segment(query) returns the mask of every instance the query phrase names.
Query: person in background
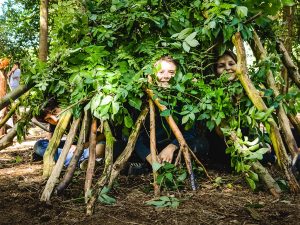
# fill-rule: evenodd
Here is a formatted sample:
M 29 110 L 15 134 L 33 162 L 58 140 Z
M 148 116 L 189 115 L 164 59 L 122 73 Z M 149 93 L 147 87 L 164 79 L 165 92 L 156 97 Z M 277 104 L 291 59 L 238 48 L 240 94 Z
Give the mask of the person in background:
M 17 88 L 19 86 L 20 82 L 21 72 L 20 68 L 20 64 L 19 62 L 15 62 L 15 63 L 12 68 L 10 72 L 7 75 L 9 79 L 9 83 L 11 90 L 13 90 Z

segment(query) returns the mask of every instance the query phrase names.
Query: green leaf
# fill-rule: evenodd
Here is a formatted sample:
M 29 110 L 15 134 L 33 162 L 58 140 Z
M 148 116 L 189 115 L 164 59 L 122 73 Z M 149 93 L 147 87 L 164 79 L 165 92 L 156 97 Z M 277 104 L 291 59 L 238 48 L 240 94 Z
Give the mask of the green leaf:
M 161 116 L 166 117 L 171 115 L 171 110 L 167 109 L 163 111 L 160 113 Z
M 182 182 L 187 178 L 187 173 L 185 172 L 182 174 L 178 177 L 177 176 L 177 181 Z
M 155 172 L 159 170 L 163 165 L 157 162 L 153 162 L 152 165 L 153 171 L 155 171 Z
M 213 20 L 208 23 L 208 27 L 211 29 L 214 29 L 216 26 L 216 22 Z
M 256 186 L 255 181 L 254 181 L 250 178 L 246 177 L 246 180 L 251 189 L 254 190 L 256 189 Z
M 107 96 L 105 96 L 101 101 L 100 106 L 103 106 L 109 104 L 113 99 L 113 97 L 109 95 Z
M 139 110 L 140 110 L 142 104 L 142 100 L 138 98 L 134 97 L 130 97 L 129 102 L 130 105 L 135 108 Z
M 112 112 L 114 115 L 118 113 L 120 106 L 119 102 L 114 102 L 116 101 L 112 102 Z
M 187 34 L 191 32 L 193 29 L 191 28 L 187 28 L 183 30 L 179 33 L 178 38 L 178 39 L 182 40 L 186 38 Z
M 191 51 L 190 50 L 190 47 L 187 43 L 187 42 L 184 41 L 182 45 L 183 49 L 187 52 Z
M 125 125 L 127 128 L 131 128 L 133 125 L 133 121 L 131 117 L 132 116 L 125 116 L 124 119 Z
M 173 174 L 169 172 L 170 173 L 166 173 L 165 175 L 166 177 L 169 181 L 173 182 Z
M 248 12 L 248 8 L 244 6 L 238 6 L 237 5 L 236 10 L 238 17 L 243 18 L 247 16 Z
M 182 124 L 183 124 L 187 123 L 190 117 L 188 116 L 190 115 L 186 115 L 182 117 Z

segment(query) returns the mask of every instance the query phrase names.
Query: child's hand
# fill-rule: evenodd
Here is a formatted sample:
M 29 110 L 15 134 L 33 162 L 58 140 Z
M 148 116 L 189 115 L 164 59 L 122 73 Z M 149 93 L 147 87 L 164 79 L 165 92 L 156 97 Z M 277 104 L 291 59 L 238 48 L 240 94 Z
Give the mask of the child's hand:
M 173 158 L 173 155 L 175 151 L 177 148 L 177 146 L 173 144 L 170 144 L 162 150 L 158 156 L 158 161 L 159 159 L 160 163 L 164 162 L 168 162 L 171 163 Z

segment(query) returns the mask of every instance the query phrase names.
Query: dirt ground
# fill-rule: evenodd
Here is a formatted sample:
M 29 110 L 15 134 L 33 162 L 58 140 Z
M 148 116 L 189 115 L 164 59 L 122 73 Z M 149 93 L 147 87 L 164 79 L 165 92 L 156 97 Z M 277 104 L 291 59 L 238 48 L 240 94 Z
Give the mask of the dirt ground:
M 205 179 L 198 182 L 200 186 L 197 191 L 184 190 L 179 193 L 164 193 L 164 195 L 173 194 L 181 201 L 178 209 L 168 208 L 156 208 L 152 206 L 148 206 L 144 203 L 153 198 L 153 193 L 150 189 L 151 175 L 137 176 L 120 176 L 116 185 L 110 194 L 117 200 L 116 204 L 110 205 L 97 204 L 94 216 L 85 216 L 85 205 L 83 201 L 84 172 L 77 172 L 72 184 L 68 188 L 63 196 L 53 196 L 50 203 L 43 203 L 39 201 L 45 182 L 42 178 L 42 162 L 31 162 L 32 147 L 35 141 L 44 135 L 42 132 L 33 131 L 24 143 L 15 145 L 4 150 L 0 151 L 0 224 L 120 224 L 269 224 L 300 224 L 300 198 L 287 193 L 283 194 L 278 200 L 262 189 L 256 192 L 252 192 L 239 176 L 217 171 L 208 171 L 213 178 L 222 177 L 223 184 L 218 185 Z

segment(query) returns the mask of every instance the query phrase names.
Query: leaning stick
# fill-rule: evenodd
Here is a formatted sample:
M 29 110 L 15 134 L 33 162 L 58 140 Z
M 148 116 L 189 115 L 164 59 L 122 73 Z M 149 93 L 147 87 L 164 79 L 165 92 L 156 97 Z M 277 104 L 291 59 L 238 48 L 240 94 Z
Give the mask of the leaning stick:
M 295 84 L 300 88 L 300 78 L 299 69 L 294 63 L 284 45 L 281 41 L 276 41 L 276 48 L 278 52 L 279 53 L 281 54 L 281 58 L 283 63 L 287 69 L 288 73 L 288 74 Z
M 77 118 L 79 119 L 74 120 L 72 124 L 64 146 L 62 151 L 57 161 L 51 174 L 51 175 L 47 181 L 46 185 L 42 194 L 40 200 L 46 202 L 50 200 L 51 195 L 56 183 L 57 183 L 66 158 L 72 145 L 78 129 L 81 118 Z
M 259 178 L 263 181 L 264 185 L 267 187 L 270 192 L 274 197 L 279 198 L 280 196 L 281 190 L 278 184 L 277 183 L 269 173 L 267 169 L 261 165 L 261 163 L 257 161 L 257 162 L 252 163 L 252 165 L 251 165 L 254 171 L 258 174 Z
M 4 125 L 15 112 L 16 110 L 19 106 L 21 102 L 22 101 L 17 100 L 17 101 L 13 103 L 10 109 L 10 110 L 1 121 L 0 124 L 0 128 Z M 29 93 L 28 91 L 27 93 L 22 96 L 22 98 L 24 98 L 28 97 Z
M 110 189 L 113 183 L 113 182 L 123 168 L 124 168 L 125 164 L 128 160 L 134 150 L 136 142 L 138 138 L 139 133 L 143 123 L 149 111 L 149 107 L 145 106 L 143 110 L 141 112 L 132 130 L 127 143 L 126 147 L 114 163 L 113 166 L 108 186 L 109 186 Z
M 282 133 L 286 144 L 293 158 L 297 158 L 299 154 L 299 150 L 298 149 L 297 144 L 293 135 L 291 129 L 288 117 L 286 113 L 282 104 L 283 103 L 279 103 L 278 116 L 280 126 L 283 132 Z M 255 55 L 257 59 L 264 60 L 266 59 L 267 55 L 267 53 L 262 44 L 259 37 L 255 31 L 253 31 L 253 35 L 254 45 L 252 45 L 252 48 Z M 269 86 L 274 92 L 275 97 L 279 96 L 281 94 L 280 93 L 276 85 L 275 80 L 273 74 L 271 70 L 270 70 L 268 71 L 267 72 L 267 82 Z
M 180 147 L 180 151 L 182 151 L 185 159 L 187 169 L 190 175 L 192 189 L 196 191 L 196 187 L 194 174 L 192 168 L 191 160 L 189 152 L 189 148 L 182 134 L 172 116 L 167 116 L 166 119 L 171 129 L 179 143 Z M 146 92 L 151 99 L 152 99 L 159 109 L 159 110 L 163 111 L 167 109 L 168 108 L 160 103 L 158 98 L 154 99 L 154 95 L 152 90 L 148 89 L 146 89 Z
M 89 141 L 90 142 L 89 149 L 89 153 L 88 164 L 86 172 L 86 176 L 84 189 L 85 195 L 85 202 L 87 203 L 89 195 L 91 194 L 92 179 L 94 174 L 95 163 L 96 157 L 96 153 L 97 135 L 97 120 L 95 117 L 92 122 Z
M 157 163 L 157 155 L 156 140 L 155 121 L 155 107 L 153 102 L 150 98 L 149 100 L 150 118 L 150 146 L 151 158 L 152 164 L 155 163 Z M 153 168 L 153 185 L 155 197 L 160 195 L 160 189 L 158 184 L 157 183 L 157 179 L 158 173 Z
M 112 134 L 111 130 L 107 121 L 103 122 L 105 137 L 106 137 L 105 154 L 105 166 L 103 172 L 101 176 L 93 188 L 94 191 L 88 200 L 86 214 L 88 215 L 92 215 L 94 210 L 95 203 L 98 197 L 98 196 L 102 189 L 108 181 L 111 174 L 113 163 L 113 150 L 115 139 Z
M 27 84 L 25 85 L 21 85 L 19 86 L 11 92 L 10 92 L 4 96 L 4 97 L 0 99 L 0 110 L 9 105 L 15 100 L 21 96 L 29 90 L 35 85 L 33 84 Z
M 261 111 L 266 111 L 267 107 L 259 94 L 257 90 L 248 76 L 248 73 L 246 65 L 246 56 L 243 41 L 239 32 L 238 32 L 232 37 L 232 41 L 235 46 L 237 50 L 237 68 L 236 73 L 248 96 L 253 103 L 256 108 Z M 287 154 L 280 134 L 279 129 L 275 121 L 271 117 L 269 121 L 270 126 L 270 130 L 269 132 L 270 136 L 279 164 L 283 169 L 290 186 L 291 191 L 295 193 L 299 191 L 300 189 L 295 177 L 291 172 L 291 168 L 290 168 Z
M 51 139 L 43 157 L 43 178 L 47 178 L 51 175 L 53 168 L 55 164 L 54 158 L 55 152 L 56 152 L 62 137 L 68 125 L 72 115 L 71 111 L 67 111 L 62 117 L 59 121 L 56 127 L 53 135 Z
M 71 181 L 77 165 L 80 158 L 84 149 L 84 147 L 85 139 L 89 130 L 89 115 L 87 111 L 85 111 L 84 117 L 81 128 L 76 149 L 73 154 L 72 158 L 65 174 L 62 180 L 59 184 L 56 189 L 56 193 L 59 194 L 66 188 Z
M 288 117 L 289 119 L 292 124 L 297 131 L 299 135 L 300 133 L 300 121 L 294 114 L 290 113 L 289 112 Z

